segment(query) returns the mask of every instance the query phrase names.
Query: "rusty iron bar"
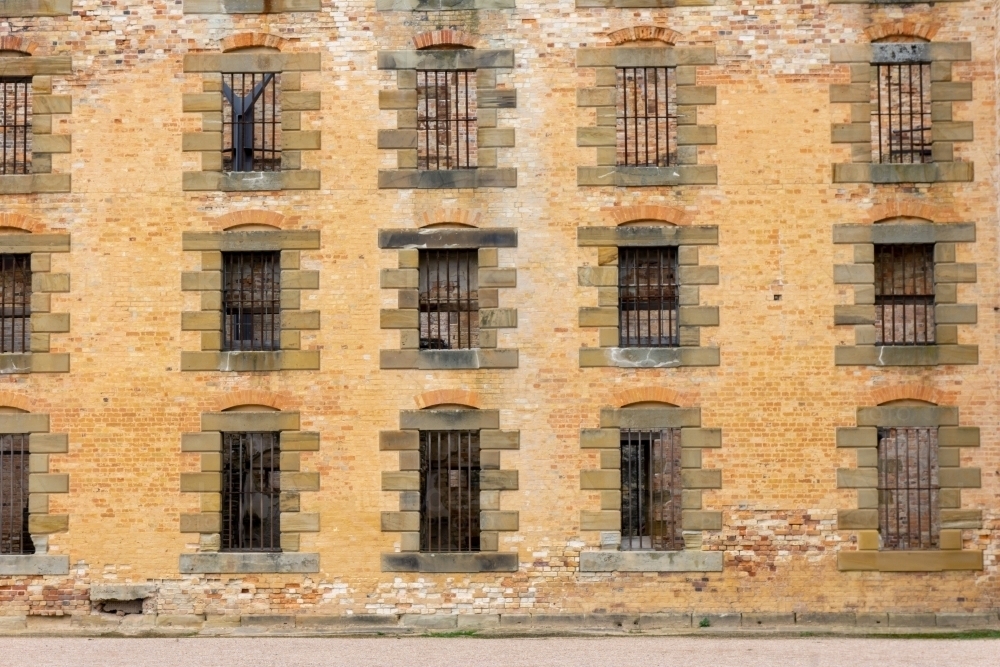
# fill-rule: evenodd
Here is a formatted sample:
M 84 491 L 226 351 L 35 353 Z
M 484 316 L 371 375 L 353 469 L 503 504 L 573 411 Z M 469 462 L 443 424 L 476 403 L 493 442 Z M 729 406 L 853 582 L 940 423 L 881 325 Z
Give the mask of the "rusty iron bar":
M 893 428 L 879 427 L 878 432 L 878 491 L 879 525 L 881 548 L 891 550 L 934 549 L 940 547 L 940 498 L 937 428 Z
M 266 351 L 280 349 L 281 314 L 280 291 L 280 252 L 228 252 L 223 254 L 223 350 L 234 351 Z
M 3 115 L 0 119 L 0 128 L 3 134 L 2 163 L 0 174 L 11 175 L 31 173 L 32 116 L 32 90 L 31 77 L 20 77 L 16 78 L 2 77 L 0 81 L 0 89 L 2 89 L 2 109 Z
M 234 172 L 273 172 L 281 170 L 281 114 L 279 88 L 279 75 L 274 73 L 223 73 L 223 97 L 227 103 L 223 105 L 223 170 Z
M 624 247 L 618 249 L 619 337 L 619 347 L 674 347 L 679 345 L 678 311 L 679 305 L 677 274 L 677 247 Z
M 935 343 L 935 333 L 934 244 L 876 244 L 875 249 L 875 281 L 876 345 L 930 345 Z
M 621 429 L 621 550 L 678 550 L 683 548 L 681 513 L 681 464 L 680 429 L 659 429 L 649 430 Z
M 26 433 L 0 435 L 0 554 L 8 555 L 33 554 L 35 550 L 28 528 L 29 506 L 29 437 Z
M 31 323 L 31 275 L 29 254 L 2 254 L 0 258 L 0 353 L 21 353 L 30 351 Z
M 421 250 L 419 258 L 419 299 L 420 349 L 469 349 L 478 347 L 480 327 L 478 288 L 478 250 Z
M 418 133 L 418 169 L 435 170 L 468 169 L 476 167 L 478 158 L 476 72 L 471 70 L 417 70 L 418 109 L 417 125 Z
M 617 163 L 621 166 L 645 166 L 664 167 L 676 164 L 676 130 L 677 122 L 676 99 L 676 75 L 673 67 L 640 67 L 636 68 L 617 68 L 617 85 L 620 95 L 616 111 Z
M 877 139 L 876 158 L 879 163 L 928 163 L 932 160 L 930 62 L 882 64 L 876 64 L 874 119 L 873 124 Z
M 420 436 L 420 487 L 420 548 L 422 552 L 476 552 L 480 550 L 480 458 L 479 435 L 478 431 L 421 431 Z
M 223 434 L 223 466 L 221 551 L 240 551 L 271 552 L 280 551 L 280 434 L 275 432 L 231 432 Z

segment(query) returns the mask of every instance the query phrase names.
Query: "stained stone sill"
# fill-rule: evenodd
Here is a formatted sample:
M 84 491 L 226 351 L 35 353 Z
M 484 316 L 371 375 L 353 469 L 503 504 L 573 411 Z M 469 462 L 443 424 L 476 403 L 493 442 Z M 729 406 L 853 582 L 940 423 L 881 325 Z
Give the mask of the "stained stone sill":
M 0 374 L 36 373 L 43 372 L 69 372 L 69 353 L 2 353 L 0 357 Z
M 710 6 L 715 4 L 715 0 L 576 0 L 576 6 L 578 9 L 583 8 L 619 8 L 623 9 L 642 8 L 672 8 L 684 6 Z
M 944 551 L 864 551 L 842 552 L 838 553 L 838 570 L 843 571 L 919 572 L 931 572 L 965 570 L 973 570 L 978 571 L 983 569 L 983 555 L 981 551 Z
M 183 574 L 226 574 L 271 573 L 319 573 L 319 553 L 200 553 L 198 554 L 182 554 L 179 558 L 179 571 Z
M 255 192 L 266 191 L 299 190 L 318 190 L 320 186 L 320 172 L 316 170 L 290 170 L 277 172 L 209 172 L 205 171 L 183 172 L 182 190 L 187 191 Z
M 720 357 L 719 348 L 701 347 L 652 348 L 580 348 L 579 361 L 581 367 L 662 368 L 697 366 L 720 366 Z
M 589 551 L 580 553 L 580 571 L 585 572 L 719 572 L 723 570 L 723 553 L 719 551 L 668 551 L 664 552 L 646 551 L 620 552 L 606 551 Z
M 181 352 L 181 371 L 189 371 L 260 372 L 286 370 L 320 370 L 320 352 L 305 350 L 281 350 L 283 351 L 237 352 Z
M 0 576 L 13 575 L 66 575 L 69 571 L 69 557 L 64 555 L 59 556 L 51 555 L 2 555 L 0 559 Z
M 451 370 L 499 369 L 518 368 L 519 358 L 518 349 L 470 349 L 466 350 L 382 350 L 380 354 L 380 369 Z
M 474 169 L 444 170 L 380 170 L 378 176 L 378 188 L 383 189 L 461 189 L 484 188 L 513 188 L 517 186 L 517 170 L 512 168 L 493 169 L 476 168 Z
M 493 553 L 386 553 L 381 555 L 381 571 L 386 572 L 464 573 L 491 572 L 518 572 L 518 557 L 516 552 L 504 553 L 491 552 Z
M 835 351 L 835 364 L 840 366 L 851 365 L 884 366 L 924 366 L 947 365 L 978 365 L 978 346 L 974 345 L 886 346 L 860 346 L 836 346 Z
M 930 162 L 932 163 L 909 164 L 848 163 L 833 165 L 833 183 L 860 183 L 883 184 L 953 182 L 972 182 L 974 178 L 974 168 L 972 162 Z
M 0 175 L 0 195 L 5 194 L 61 193 L 71 192 L 71 175 L 64 174 L 38 173 L 40 174 L 10 175 Z
M 42 16 L 63 16 L 72 14 L 72 0 L 6 0 L 0 4 L 0 17 L 6 18 Z
M 515 9 L 515 0 L 376 0 L 376 9 L 380 11 L 446 11 L 469 10 L 498 9 Z
M 612 166 L 578 167 L 578 186 L 601 186 L 636 187 L 690 185 L 715 185 L 718 181 L 716 165 L 679 165 L 671 167 L 618 167 Z
M 829 0 L 830 4 L 860 4 L 883 5 L 902 5 L 921 4 L 928 3 L 929 0 Z M 964 2 L 968 0 L 933 0 L 933 2 Z
M 183 14 L 268 14 L 298 12 L 312 12 L 321 10 L 321 0 L 184 0 L 183 7 Z

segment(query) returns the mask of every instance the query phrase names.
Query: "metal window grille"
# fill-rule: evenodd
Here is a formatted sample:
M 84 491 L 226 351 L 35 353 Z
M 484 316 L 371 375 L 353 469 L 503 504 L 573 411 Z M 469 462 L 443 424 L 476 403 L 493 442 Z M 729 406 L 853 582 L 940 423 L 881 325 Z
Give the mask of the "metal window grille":
M 875 101 L 872 122 L 872 133 L 876 140 L 874 160 L 881 163 L 922 163 L 931 161 L 932 150 L 931 119 L 931 99 L 930 62 L 916 63 L 875 64 L 876 74 L 873 91 Z
M 0 174 L 31 174 L 32 126 L 32 86 L 30 77 L 20 77 L 16 78 L 0 77 L 0 89 L 2 89 L 2 118 L 0 124 L 3 134 L 3 157 Z
M 25 352 L 30 351 L 31 322 L 30 323 L 31 283 L 30 254 L 2 254 L 0 258 L 0 353 Z
M 650 248 L 638 247 L 634 248 L 618 248 L 619 345 L 623 347 L 671 347 L 679 345 L 678 320 L 677 247 L 658 247 Z
M 426 431 L 420 433 L 421 508 L 420 549 L 426 552 L 475 552 L 480 550 L 480 459 L 479 433 L 475 431 Z
M 223 350 L 274 351 L 280 348 L 280 252 L 275 252 L 223 253 Z
M 673 67 L 643 67 L 639 68 L 617 68 L 617 84 L 618 96 L 616 113 L 617 163 L 623 166 L 649 166 L 662 167 L 676 164 L 676 134 L 677 120 L 676 97 L 676 75 Z
M 28 512 L 29 450 L 27 434 L 10 434 L 0 436 L 0 554 L 34 554 L 34 547 L 28 529 Z
M 876 345 L 927 345 L 935 342 L 934 244 L 880 244 L 875 246 L 875 311 Z
M 280 434 L 275 432 L 223 433 L 223 467 L 221 551 L 280 551 Z
M 226 102 L 223 106 L 223 170 L 237 172 L 272 172 L 281 170 L 281 111 L 279 73 L 225 73 L 223 77 L 223 96 Z
M 621 550 L 677 550 L 683 548 L 681 513 L 681 464 L 680 429 L 641 430 L 621 429 L 621 511 L 622 523 Z
M 419 258 L 419 303 L 420 349 L 466 349 L 478 347 L 480 326 L 478 292 L 478 250 L 421 250 Z
M 477 100 L 475 71 L 417 70 L 418 116 L 417 120 L 418 138 L 418 169 L 431 170 L 476 168 L 478 151 L 477 136 Z
M 901 550 L 938 548 L 940 534 L 938 441 L 936 428 L 878 428 L 878 493 L 880 538 L 882 549 Z

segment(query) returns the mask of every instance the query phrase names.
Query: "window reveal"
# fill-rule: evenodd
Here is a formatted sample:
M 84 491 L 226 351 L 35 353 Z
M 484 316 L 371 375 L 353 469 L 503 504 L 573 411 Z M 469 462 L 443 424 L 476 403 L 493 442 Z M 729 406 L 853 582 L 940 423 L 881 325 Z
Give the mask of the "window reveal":
M 936 428 L 899 428 L 878 428 L 878 505 L 881 548 L 891 550 L 932 549 L 939 547 L 940 534 L 938 440 Z
M 935 343 L 934 280 L 934 244 L 877 244 L 875 248 L 875 313 L 876 345 L 929 345 Z
M 678 317 L 677 249 L 673 247 L 649 248 L 619 248 L 618 275 L 619 309 L 619 346 L 624 347 L 671 347 L 679 345 Z
M 442 170 L 476 168 L 478 158 L 476 71 L 417 70 L 418 114 L 417 122 L 418 136 L 418 169 L 429 170 Z
M 930 74 L 931 64 L 927 62 L 907 63 L 877 64 L 873 92 L 874 98 L 872 124 L 872 136 L 876 138 L 873 158 L 880 163 L 919 163 L 930 162 L 932 153 L 931 114 L 931 85 Z
M 31 77 L 0 77 L 0 96 L 2 96 L 2 118 L 0 124 L 3 134 L 2 161 L 0 165 L 0 175 L 31 174 L 32 128 L 32 88 Z
M 228 73 L 223 75 L 223 163 L 223 171 L 250 172 L 281 171 L 281 110 L 279 88 L 279 73 Z
M 479 433 L 475 431 L 426 431 L 420 433 L 420 449 L 421 459 L 420 550 L 426 552 L 476 552 L 480 550 L 480 460 Z
M 28 435 L 24 434 L 0 435 L 0 555 L 34 554 L 34 547 L 28 529 L 28 511 L 29 454 Z
M 264 351 L 280 349 L 280 252 L 275 252 L 223 253 L 223 349 L 239 351 Z
M 621 166 L 643 166 L 662 167 L 676 164 L 676 133 L 677 121 L 676 98 L 676 76 L 672 67 L 642 67 L 638 68 L 617 68 L 616 138 L 617 152 L 617 164 Z
M 621 429 L 621 512 L 622 522 L 621 550 L 677 550 L 683 548 L 681 513 L 681 453 L 679 429 L 643 430 Z
M 0 353 L 21 353 L 30 351 L 31 324 L 30 320 L 31 310 L 31 275 L 29 254 L 2 254 L 0 258 Z
M 421 250 L 419 260 L 419 297 L 420 349 L 466 349 L 479 347 L 478 250 Z
M 221 551 L 280 551 L 280 434 L 272 432 L 223 433 L 223 466 Z

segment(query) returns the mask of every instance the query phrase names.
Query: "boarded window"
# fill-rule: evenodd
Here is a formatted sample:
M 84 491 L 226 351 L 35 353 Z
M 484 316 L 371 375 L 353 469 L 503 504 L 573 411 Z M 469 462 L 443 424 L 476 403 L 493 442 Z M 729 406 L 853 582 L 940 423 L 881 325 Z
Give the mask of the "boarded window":
M 872 136 L 875 140 L 873 159 L 881 163 L 917 163 L 930 162 L 932 156 L 930 63 L 924 62 L 880 64 L 874 66 L 876 74 L 873 84 Z
M 2 254 L 0 258 L 0 353 L 18 353 L 30 351 L 31 324 L 31 275 L 29 254 Z
M 617 164 L 621 166 L 643 166 L 662 167 L 676 164 L 676 132 L 677 122 L 675 69 L 666 67 L 642 67 L 638 68 L 617 68 L 616 130 Z
M 476 71 L 432 70 L 417 70 L 418 114 L 417 118 L 418 140 L 418 168 L 426 170 L 443 170 L 473 168 L 477 165 L 478 150 L 477 137 Z
M 480 550 L 480 461 L 479 433 L 475 431 L 426 431 L 420 433 L 421 474 L 420 547 L 423 552 L 475 552 Z
M 677 550 L 683 548 L 681 513 L 681 464 L 680 429 L 639 430 L 621 429 L 621 472 L 622 496 L 621 507 L 622 527 L 621 550 Z
M 260 351 L 280 349 L 280 252 L 240 252 L 242 253 L 223 253 L 223 350 Z
M 279 81 L 280 73 L 225 73 L 223 77 L 223 170 L 235 172 L 256 172 L 281 171 L 281 106 Z
M 878 486 L 879 528 L 882 548 L 893 550 L 930 549 L 938 548 L 940 535 L 938 441 L 936 428 L 900 428 L 878 428 Z
M 876 345 L 929 345 L 935 342 L 934 248 L 933 244 L 880 244 L 875 246 L 875 311 Z
M 34 546 L 28 531 L 28 505 L 29 457 L 28 434 L 8 434 L 0 436 L 0 554 L 34 554 Z
M 0 123 L 3 132 L 2 163 L 0 163 L 0 174 L 31 174 L 32 128 L 32 85 L 30 77 L 0 77 L 0 96 L 2 96 L 2 117 Z
M 466 349 L 478 347 L 480 326 L 478 288 L 478 250 L 421 250 L 419 257 L 419 295 L 420 349 Z
M 670 347 L 679 345 L 678 320 L 677 247 L 646 248 L 618 248 L 619 346 L 624 347 Z
M 223 466 L 221 551 L 280 551 L 280 434 L 275 432 L 239 432 L 223 434 Z

